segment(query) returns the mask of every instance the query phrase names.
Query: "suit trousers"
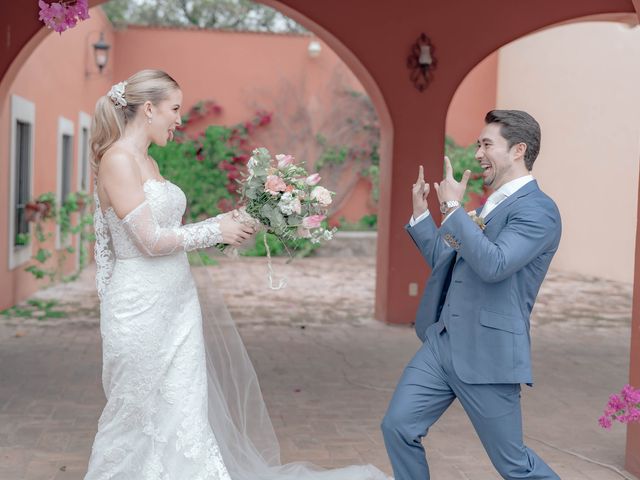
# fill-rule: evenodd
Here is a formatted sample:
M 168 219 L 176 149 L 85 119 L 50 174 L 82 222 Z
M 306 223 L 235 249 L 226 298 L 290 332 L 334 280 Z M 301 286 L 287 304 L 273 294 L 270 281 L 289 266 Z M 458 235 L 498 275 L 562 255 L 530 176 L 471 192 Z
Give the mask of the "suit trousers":
M 395 391 L 381 426 L 386 447 L 394 472 L 395 480 L 422 480 L 430 478 L 429 469 L 421 440 L 432 426 L 457 397 L 474 427 L 493 465 L 504 479 L 560 480 L 558 475 L 528 447 L 523 442 L 519 384 L 466 384 L 458 378 L 453 368 L 448 331 L 435 324 L 428 327 L 424 344 L 406 367 Z

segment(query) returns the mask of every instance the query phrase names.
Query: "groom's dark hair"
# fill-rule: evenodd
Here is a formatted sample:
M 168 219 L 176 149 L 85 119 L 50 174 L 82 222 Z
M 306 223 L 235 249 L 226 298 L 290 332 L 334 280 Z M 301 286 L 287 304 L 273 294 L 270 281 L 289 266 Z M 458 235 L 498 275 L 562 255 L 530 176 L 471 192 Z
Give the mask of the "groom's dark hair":
M 486 113 L 485 120 L 486 124 L 496 123 L 500 125 L 500 134 L 507 140 L 509 148 L 518 143 L 525 143 L 527 146 L 524 158 L 526 168 L 531 171 L 540 149 L 541 133 L 540 126 L 536 120 L 529 114 L 523 111 L 517 110 L 493 110 Z

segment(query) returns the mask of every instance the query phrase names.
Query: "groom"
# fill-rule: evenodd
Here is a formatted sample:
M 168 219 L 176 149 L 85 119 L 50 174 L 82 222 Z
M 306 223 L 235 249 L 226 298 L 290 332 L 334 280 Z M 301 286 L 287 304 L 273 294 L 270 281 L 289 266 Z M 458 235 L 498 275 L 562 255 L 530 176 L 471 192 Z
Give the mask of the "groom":
M 427 199 L 430 188 L 424 181 L 422 166 L 413 189 L 413 215 L 406 229 L 432 271 L 418 310 L 415 329 L 423 345 L 404 370 L 382 423 L 382 431 L 396 480 L 422 480 L 431 478 L 421 439 L 455 399 L 460 400 L 494 466 L 504 479 L 560 479 L 523 441 L 520 401 L 520 383 L 532 384 L 530 350 L 529 317 L 539 289 L 560 241 L 561 219 L 555 203 L 541 191 L 530 173 L 540 147 L 540 127 L 536 120 L 525 112 L 513 110 L 495 110 L 488 113 L 477 146 L 476 158 L 483 170 L 484 184 L 495 190 L 482 209 L 475 212 L 475 218 L 460 206 L 471 173 L 466 170 L 460 183 L 454 180 L 450 161 L 445 156 L 445 177 L 440 184 L 434 183 L 443 216 L 441 227 L 437 227 L 429 213 Z

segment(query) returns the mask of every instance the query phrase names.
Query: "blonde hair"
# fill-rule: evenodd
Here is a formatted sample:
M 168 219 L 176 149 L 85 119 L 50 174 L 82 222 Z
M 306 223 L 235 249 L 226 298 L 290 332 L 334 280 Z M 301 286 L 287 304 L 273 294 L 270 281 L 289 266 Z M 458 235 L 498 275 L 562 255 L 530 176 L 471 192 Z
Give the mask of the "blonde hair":
M 155 105 L 167 98 L 171 90 L 180 88 L 178 83 L 164 71 L 147 69 L 139 71 L 127 79 L 124 94 L 126 106 L 117 105 L 108 95 L 101 96 L 97 101 L 91 128 L 90 149 L 92 170 L 97 174 L 100 161 L 105 153 L 122 135 L 127 124 L 134 119 L 139 107 L 148 101 Z

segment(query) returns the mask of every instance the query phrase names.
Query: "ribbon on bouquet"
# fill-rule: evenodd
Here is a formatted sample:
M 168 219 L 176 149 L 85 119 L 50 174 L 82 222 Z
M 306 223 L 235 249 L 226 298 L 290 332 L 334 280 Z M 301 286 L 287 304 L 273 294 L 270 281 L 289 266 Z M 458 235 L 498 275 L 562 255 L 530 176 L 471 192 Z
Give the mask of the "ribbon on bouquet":
M 285 287 L 287 283 L 285 278 L 281 278 L 278 283 L 278 286 L 274 286 L 273 279 L 273 268 L 272 264 L 270 248 L 268 244 L 266 231 L 263 239 L 267 255 L 267 260 L 268 272 L 267 274 L 269 282 L 269 288 L 273 290 L 279 290 Z
M 259 231 L 264 231 L 263 240 L 265 249 L 267 256 L 267 271 L 268 285 L 271 290 L 279 290 L 285 287 L 287 284 L 286 278 L 282 278 L 278 280 L 278 284 L 274 286 L 274 272 L 270 248 L 268 244 L 266 227 L 258 222 L 245 211 L 244 208 L 242 208 L 233 212 L 233 219 L 247 226 L 257 227 Z M 235 258 L 238 254 L 238 248 L 228 246 L 224 251 L 226 253 L 230 256 Z

